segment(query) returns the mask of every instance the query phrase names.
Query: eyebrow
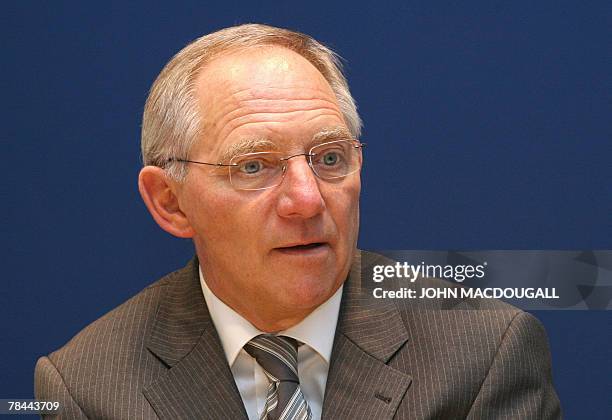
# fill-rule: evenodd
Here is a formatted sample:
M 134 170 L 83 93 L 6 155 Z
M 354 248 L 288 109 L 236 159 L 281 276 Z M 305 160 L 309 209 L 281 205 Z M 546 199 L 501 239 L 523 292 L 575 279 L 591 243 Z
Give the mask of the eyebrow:
M 264 138 L 248 138 L 234 144 L 226 151 L 221 155 L 221 162 L 229 162 L 231 159 L 243 154 L 267 151 L 277 151 L 277 145 L 269 140 Z
M 319 143 L 350 138 L 351 139 L 353 138 L 352 134 L 344 127 L 334 127 L 326 128 L 322 130 L 313 136 L 312 141 L 314 143 Z

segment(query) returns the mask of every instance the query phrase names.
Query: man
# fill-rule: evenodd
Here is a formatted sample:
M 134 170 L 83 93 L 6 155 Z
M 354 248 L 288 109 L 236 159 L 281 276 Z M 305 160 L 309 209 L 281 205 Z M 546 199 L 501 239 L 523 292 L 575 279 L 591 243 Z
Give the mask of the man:
M 463 418 L 558 418 L 560 407 L 551 383 L 550 359 L 543 329 L 531 316 L 497 302 L 482 304 L 478 310 L 449 311 L 436 307 L 372 300 L 365 272 L 382 257 L 356 251 L 359 220 L 360 173 L 363 144 L 359 142 L 361 122 L 334 53 L 306 35 L 261 25 L 245 25 L 226 29 L 196 40 L 173 58 L 155 81 L 145 107 L 142 135 L 144 166 L 139 177 L 139 188 L 145 204 L 160 227 L 175 236 L 193 239 L 197 257 L 183 269 L 168 275 L 83 330 L 63 348 L 39 361 L 36 370 L 36 398 L 61 401 L 64 418 L 310 419 Z

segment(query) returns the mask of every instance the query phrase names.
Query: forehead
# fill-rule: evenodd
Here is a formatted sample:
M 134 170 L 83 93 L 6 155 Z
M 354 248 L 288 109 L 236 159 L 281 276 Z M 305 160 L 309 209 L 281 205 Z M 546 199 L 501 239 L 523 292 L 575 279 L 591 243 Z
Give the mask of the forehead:
M 197 89 L 202 106 L 207 106 L 207 97 L 238 94 L 243 90 L 247 90 L 254 94 L 264 94 L 269 88 L 290 88 L 301 87 L 305 89 L 320 89 L 322 93 L 334 94 L 331 88 L 321 73 L 306 59 L 297 53 L 279 46 L 261 46 L 241 49 L 225 53 L 209 62 L 201 71 L 196 81 Z
M 344 119 L 339 109 L 335 95 L 329 84 L 320 72 L 306 59 L 293 51 L 280 47 L 259 47 L 227 53 L 214 59 L 203 68 L 196 81 L 196 93 L 203 122 L 202 127 L 203 134 L 200 148 L 210 151 L 230 145 L 243 136 L 267 137 L 282 134 L 283 130 L 301 130 L 305 136 L 312 136 L 317 129 L 344 125 Z

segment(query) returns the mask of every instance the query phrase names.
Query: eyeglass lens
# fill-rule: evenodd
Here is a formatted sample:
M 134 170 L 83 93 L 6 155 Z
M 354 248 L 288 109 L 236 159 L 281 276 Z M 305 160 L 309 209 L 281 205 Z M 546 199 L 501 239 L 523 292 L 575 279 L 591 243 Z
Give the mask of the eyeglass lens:
M 283 157 L 282 153 L 272 152 L 257 152 L 234 157 L 230 162 L 233 166 L 229 166 L 230 180 L 235 189 L 248 190 L 255 190 L 273 187 L 281 183 L 289 159 Z M 356 172 L 360 167 L 360 150 L 355 141 L 340 140 L 319 145 L 312 148 L 307 156 L 309 164 L 317 177 L 326 180 L 339 179 Z

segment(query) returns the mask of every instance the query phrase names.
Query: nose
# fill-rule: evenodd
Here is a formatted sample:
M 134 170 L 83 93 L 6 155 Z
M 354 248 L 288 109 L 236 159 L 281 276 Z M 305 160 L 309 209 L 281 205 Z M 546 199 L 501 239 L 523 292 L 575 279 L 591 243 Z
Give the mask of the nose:
M 297 156 L 287 161 L 286 172 L 284 178 L 280 186 L 279 197 L 277 204 L 277 212 L 281 217 L 292 218 L 311 218 L 323 212 L 325 208 L 325 202 L 321 193 L 318 181 L 304 156 Z

